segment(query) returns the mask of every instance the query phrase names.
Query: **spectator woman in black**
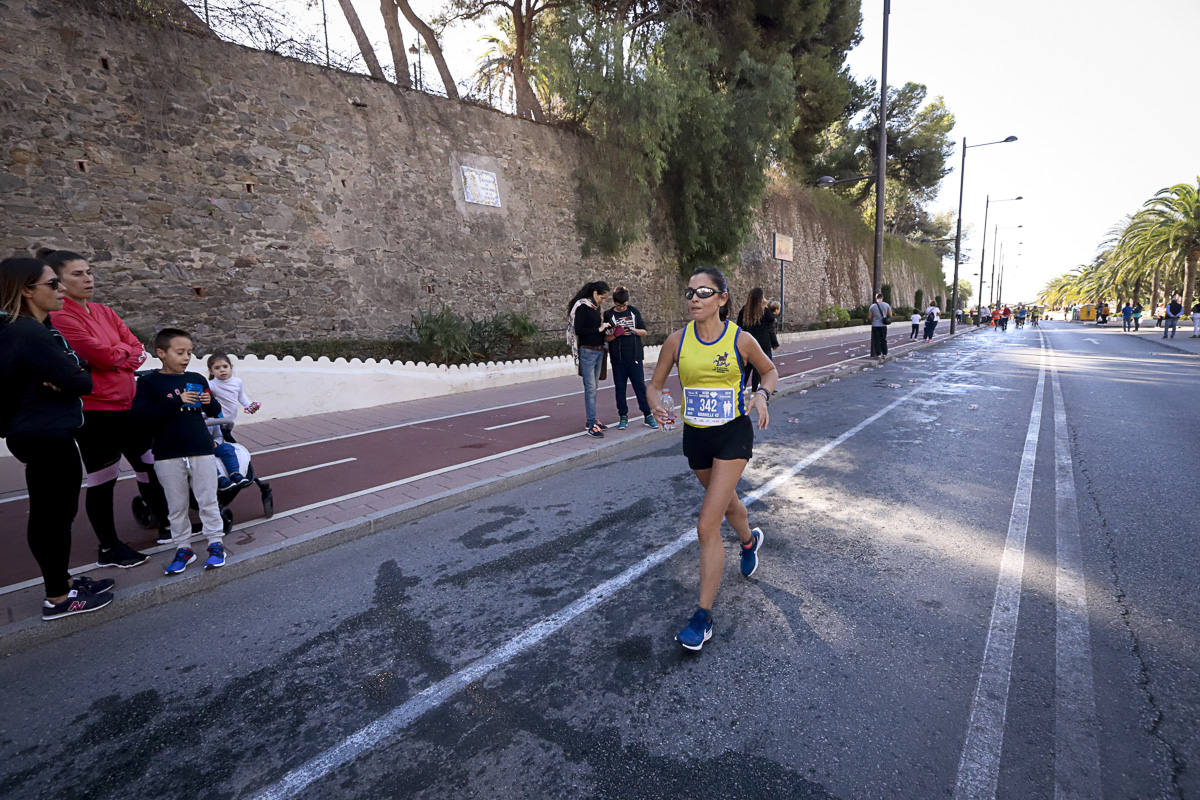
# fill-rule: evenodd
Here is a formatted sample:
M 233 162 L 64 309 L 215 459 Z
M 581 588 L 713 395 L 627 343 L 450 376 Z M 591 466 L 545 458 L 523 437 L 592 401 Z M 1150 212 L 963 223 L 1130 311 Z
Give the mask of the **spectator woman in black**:
M 610 287 L 605 281 L 594 281 L 584 285 L 568 304 L 570 319 L 578 350 L 577 358 L 584 387 L 586 421 L 585 434 L 597 438 L 602 438 L 606 427 L 597 420 L 597 389 L 605 359 L 605 333 L 613 326 L 603 320 L 600 308 L 610 294 Z
M 49 313 L 63 307 L 63 289 L 53 269 L 39 259 L 11 258 L 0 261 L 0 381 L 4 388 L 0 398 L 0 431 L 13 455 L 24 464 L 29 497 L 28 544 L 42 572 L 46 596 L 42 612 L 43 619 L 54 619 L 101 608 L 112 601 L 112 580 L 95 581 L 83 577 L 72 581 L 68 572 L 72 523 L 77 511 L 83 469 L 73 435 L 83 422 L 81 397 L 93 390 L 91 377 L 61 335 L 49 324 Z
M 750 290 L 744 305 L 738 312 L 737 325 L 751 335 L 758 343 L 769 359 L 771 356 L 776 318 L 772 310 L 765 305 L 763 288 L 757 287 Z M 743 385 L 749 384 L 753 393 L 758 391 L 761 379 L 754 366 L 747 363 Z

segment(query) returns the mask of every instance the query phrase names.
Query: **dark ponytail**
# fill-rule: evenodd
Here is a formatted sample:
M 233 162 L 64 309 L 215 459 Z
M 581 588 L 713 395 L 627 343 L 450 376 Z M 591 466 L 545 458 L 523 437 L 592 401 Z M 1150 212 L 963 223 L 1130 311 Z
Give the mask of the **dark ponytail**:
M 728 287 L 726 279 L 722 272 L 715 267 L 709 266 L 703 266 L 695 268 L 689 277 L 694 277 L 702 274 L 708 276 L 713 282 L 715 287 L 722 293 L 728 295 Z M 729 302 L 727 295 L 725 303 L 720 306 L 719 319 L 726 320 L 729 314 Z
M 603 280 L 586 283 L 582 287 L 568 303 L 568 311 L 574 307 L 575 303 L 582 299 L 586 299 L 591 300 L 593 292 L 597 292 L 603 294 L 607 294 L 611 291 L 609 285 Z
M 52 248 L 44 247 L 37 250 L 37 257 L 43 261 L 51 267 L 60 278 L 62 271 L 66 263 L 79 260 L 86 261 L 85 257 L 74 252 L 63 250 L 56 250 Z

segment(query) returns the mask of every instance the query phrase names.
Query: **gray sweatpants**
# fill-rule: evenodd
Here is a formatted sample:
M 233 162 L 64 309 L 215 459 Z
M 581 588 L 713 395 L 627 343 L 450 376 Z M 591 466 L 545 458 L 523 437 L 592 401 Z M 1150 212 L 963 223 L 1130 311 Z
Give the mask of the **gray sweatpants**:
M 213 454 L 154 461 L 154 469 L 166 496 L 172 543 L 177 548 L 186 548 L 192 537 L 191 521 L 189 515 L 189 494 L 194 494 L 197 501 L 202 528 L 202 535 L 211 543 L 220 542 L 224 536 L 217 498 L 217 474 L 216 459 Z

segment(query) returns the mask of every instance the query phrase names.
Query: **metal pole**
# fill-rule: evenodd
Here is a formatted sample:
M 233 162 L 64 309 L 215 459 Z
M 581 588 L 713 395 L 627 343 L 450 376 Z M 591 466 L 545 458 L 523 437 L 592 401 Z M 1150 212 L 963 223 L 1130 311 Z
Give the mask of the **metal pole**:
M 1001 241 L 997 246 L 998 238 L 998 225 L 996 225 L 993 230 L 994 248 L 989 291 L 989 298 L 999 299 L 996 292 L 996 250 L 1002 252 L 1003 244 Z
M 876 177 L 876 211 L 872 298 L 881 291 L 882 281 L 882 261 L 884 234 L 885 170 L 886 165 L 887 145 L 886 123 L 887 119 L 887 71 L 888 49 L 888 27 L 890 11 L 890 0 L 884 0 L 882 60 L 880 88 L 878 147 L 878 159 Z
M 321 0 L 325 45 L 326 63 L 327 69 L 331 64 L 328 30 L 325 0 Z
M 980 309 L 982 312 L 982 295 L 984 283 L 984 274 L 986 247 L 986 226 L 988 214 L 988 210 L 990 205 L 990 195 L 987 195 L 985 205 L 985 216 L 983 226 L 983 239 L 981 247 L 980 280 L 980 288 L 979 299 Z
M 208 0 L 204 0 L 204 5 L 203 3 L 205 22 L 206 26 L 211 27 L 211 24 L 209 14 L 209 5 Z
M 967 143 L 965 136 L 962 141 L 962 150 L 960 172 L 960 191 L 954 257 L 953 282 L 951 290 L 950 323 L 950 334 L 956 333 L 956 317 L 958 298 L 958 289 L 962 218 L 963 194 L 965 182 L 965 162 Z
M 785 306 L 784 305 L 784 289 L 785 267 L 785 261 L 781 259 L 780 262 L 780 312 L 779 319 L 780 329 L 782 332 L 783 319 Z

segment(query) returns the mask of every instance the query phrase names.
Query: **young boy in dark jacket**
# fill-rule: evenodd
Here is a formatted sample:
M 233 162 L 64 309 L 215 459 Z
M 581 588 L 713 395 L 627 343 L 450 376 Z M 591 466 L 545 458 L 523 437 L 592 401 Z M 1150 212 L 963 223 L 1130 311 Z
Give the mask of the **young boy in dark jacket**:
M 202 534 L 208 541 L 206 570 L 225 565 L 226 554 L 223 545 L 223 526 L 217 499 L 217 472 L 213 441 L 202 415 L 217 417 L 222 413 L 219 402 L 212 397 L 206 378 L 201 373 L 186 371 L 192 357 L 193 341 L 186 331 L 168 327 L 156 335 L 154 344 L 156 356 L 162 361 L 162 369 L 140 377 L 133 403 L 133 414 L 145 421 L 151 433 L 155 472 L 166 494 L 171 535 L 176 551 L 174 559 L 164 572 L 168 575 L 180 573 L 197 558 L 189 544 L 192 534 L 189 512 L 189 493 L 195 496 L 202 525 Z

